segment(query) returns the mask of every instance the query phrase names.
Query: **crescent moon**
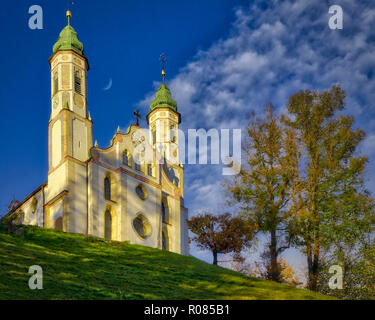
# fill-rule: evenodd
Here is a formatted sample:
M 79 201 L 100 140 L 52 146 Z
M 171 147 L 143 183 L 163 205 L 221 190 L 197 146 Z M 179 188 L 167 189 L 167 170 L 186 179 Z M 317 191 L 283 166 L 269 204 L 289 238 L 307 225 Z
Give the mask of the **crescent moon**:
M 111 77 L 107 86 L 103 88 L 103 91 L 105 91 L 109 90 L 112 86 L 112 79 Z

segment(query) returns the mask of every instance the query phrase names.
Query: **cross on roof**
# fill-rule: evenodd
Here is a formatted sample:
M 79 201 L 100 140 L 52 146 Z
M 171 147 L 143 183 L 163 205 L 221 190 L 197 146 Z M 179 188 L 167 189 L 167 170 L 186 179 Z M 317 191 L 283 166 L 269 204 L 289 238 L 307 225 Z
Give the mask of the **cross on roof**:
M 162 69 L 165 69 L 166 59 L 165 55 L 166 54 L 162 53 L 161 52 L 160 57 L 159 59 L 162 65 Z
M 71 5 L 72 5 L 76 4 L 71 0 L 67 0 L 67 9 L 70 10 Z
M 139 126 L 139 120 L 141 117 L 141 113 L 140 115 L 139 110 L 135 110 L 133 113 L 136 118 L 136 125 Z

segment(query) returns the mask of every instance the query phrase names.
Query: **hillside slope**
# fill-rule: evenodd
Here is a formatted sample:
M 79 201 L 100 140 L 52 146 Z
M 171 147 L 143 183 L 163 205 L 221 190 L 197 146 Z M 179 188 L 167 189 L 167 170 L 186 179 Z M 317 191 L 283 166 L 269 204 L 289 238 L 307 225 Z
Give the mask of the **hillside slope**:
M 238 273 L 216 266 L 211 265 L 193 258 L 138 245 L 132 245 L 125 242 L 116 242 L 30 226 L 20 228 L 17 235 L 7 234 L 0 225 L 0 299 L 326 299 L 330 298 L 308 291 L 244 276 Z M 28 281 L 31 275 L 27 271 L 31 265 L 40 265 L 43 269 L 43 290 L 31 290 L 28 286 Z

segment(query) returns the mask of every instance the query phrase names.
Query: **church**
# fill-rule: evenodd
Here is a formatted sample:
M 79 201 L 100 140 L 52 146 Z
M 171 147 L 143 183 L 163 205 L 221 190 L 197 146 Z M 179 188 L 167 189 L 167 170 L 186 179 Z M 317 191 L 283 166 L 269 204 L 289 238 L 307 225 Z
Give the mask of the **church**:
M 51 115 L 48 125 L 48 180 L 20 202 L 13 202 L 7 215 L 14 215 L 19 223 L 57 229 L 67 232 L 76 233 L 103 238 L 110 240 L 125 241 L 188 255 L 189 251 L 187 224 L 188 210 L 184 205 L 184 169 L 178 160 L 178 127 L 181 121 L 181 116 L 177 110 L 177 104 L 164 82 L 165 72 L 163 68 L 162 73 L 163 83 L 157 91 L 146 118 L 149 128 L 143 129 L 138 126 L 138 111 L 136 125 L 131 125 L 124 134 L 119 128 L 107 148 L 99 148 L 97 143 L 93 144 L 93 123 L 88 108 L 87 75 L 89 64 L 82 44 L 78 39 L 77 34 L 70 24 L 71 12 L 67 11 L 68 24 L 61 32 L 49 60 L 51 75 Z

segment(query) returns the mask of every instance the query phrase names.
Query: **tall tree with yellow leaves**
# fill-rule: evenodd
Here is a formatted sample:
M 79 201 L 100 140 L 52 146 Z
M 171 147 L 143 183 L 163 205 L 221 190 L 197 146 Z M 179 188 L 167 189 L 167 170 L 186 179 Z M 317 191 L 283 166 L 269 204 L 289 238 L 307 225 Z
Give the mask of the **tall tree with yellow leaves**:
M 269 103 L 266 107 L 266 115 L 264 119 L 257 118 L 253 115 L 247 129 L 247 140 L 244 148 L 246 164 L 242 164 L 241 172 L 233 180 L 227 182 L 226 186 L 230 196 L 240 207 L 240 213 L 247 217 L 248 221 L 262 234 L 266 235 L 269 240 L 267 254 L 269 261 L 269 279 L 280 282 L 282 270 L 278 264 L 278 256 L 290 246 L 293 236 L 290 231 L 293 218 L 289 209 L 289 203 L 293 194 L 293 185 L 298 175 L 297 171 L 299 158 L 298 144 L 294 129 L 283 127 L 278 116 L 274 112 L 273 106 Z
M 353 243 L 371 231 L 373 218 L 373 201 L 364 186 L 363 174 L 367 161 L 367 157 L 356 154 L 357 145 L 363 140 L 365 133 L 360 129 L 353 129 L 354 117 L 337 114 L 344 109 L 345 92 L 338 86 L 334 86 L 330 89 L 320 93 L 315 91 L 305 90 L 292 95 L 289 99 L 287 107 L 289 115 L 283 118 L 283 122 L 290 128 L 298 133 L 298 138 L 301 143 L 302 156 L 298 165 L 298 173 L 294 185 L 294 196 L 290 207 L 294 217 L 293 233 L 298 235 L 294 243 L 302 248 L 307 257 L 308 275 L 308 289 L 317 290 L 320 267 L 321 248 L 329 248 L 335 243 L 342 241 Z

